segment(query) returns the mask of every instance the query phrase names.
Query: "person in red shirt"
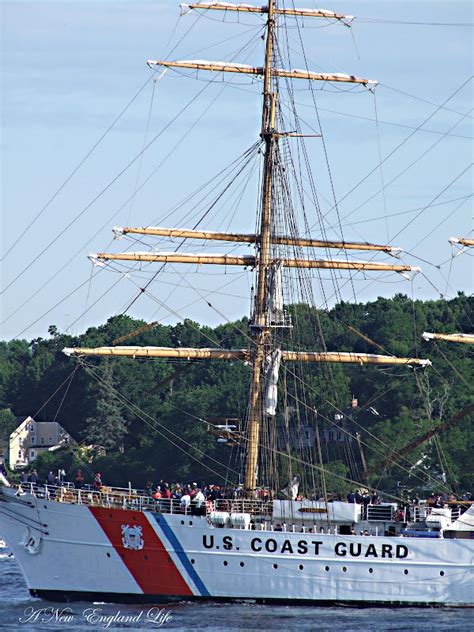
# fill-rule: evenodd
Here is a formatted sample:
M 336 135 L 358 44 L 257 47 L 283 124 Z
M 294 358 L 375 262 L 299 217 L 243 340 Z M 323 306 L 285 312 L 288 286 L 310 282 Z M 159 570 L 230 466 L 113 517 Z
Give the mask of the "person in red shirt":
M 100 472 L 95 474 L 94 483 L 94 489 L 98 491 L 100 491 L 100 490 L 103 485 Z

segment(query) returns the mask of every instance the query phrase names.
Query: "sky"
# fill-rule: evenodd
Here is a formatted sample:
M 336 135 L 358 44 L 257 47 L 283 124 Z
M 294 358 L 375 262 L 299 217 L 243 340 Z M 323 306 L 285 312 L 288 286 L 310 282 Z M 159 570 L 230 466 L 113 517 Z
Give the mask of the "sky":
M 184 211 L 172 208 L 258 140 L 261 85 L 254 80 L 215 80 L 206 88 L 203 75 L 168 73 L 156 83 L 146 63 L 147 59 L 229 59 L 258 65 L 262 55 L 261 17 L 224 18 L 219 14 L 196 12 L 180 17 L 178 5 L 167 0 L 143 2 L 30 1 L 2 2 L 2 81 L 1 188 L 2 200 L 1 339 L 47 337 L 49 325 L 75 335 L 122 312 L 149 321 L 173 323 L 186 318 L 212 325 L 248 315 L 251 273 L 237 269 L 221 270 L 168 268 L 149 292 L 130 305 L 151 269 L 128 275 L 92 267 L 87 257 L 89 252 L 120 251 L 129 245 L 112 240 L 112 226 L 154 224 L 189 227 Z M 316 71 L 344 72 L 379 80 L 375 95 L 366 90 L 345 91 L 328 87 L 315 93 L 325 141 L 308 139 L 318 192 L 329 213 L 333 186 L 340 214 L 331 223 L 341 222 L 346 240 L 388 241 L 404 249 L 403 261 L 424 270 L 411 281 L 397 275 L 349 278 L 340 273 L 341 298 L 364 301 L 401 292 L 424 300 L 455 296 L 458 291 L 472 292 L 472 259 L 467 251 L 453 257 L 448 237 L 469 235 L 472 230 L 472 48 L 473 4 L 459 1 L 364 2 L 349 0 L 324 3 L 323 7 L 357 16 L 350 28 L 305 19 L 302 30 L 289 29 L 294 67 L 305 67 L 298 50 L 300 32 L 305 44 L 308 66 Z M 253 232 L 257 177 L 244 193 L 231 229 Z M 304 83 L 294 95 L 308 132 L 317 127 L 311 92 Z M 226 216 L 211 213 L 203 227 L 219 230 L 226 224 Z M 316 304 L 329 307 L 335 299 L 319 292 L 315 286 Z M 330 163 L 332 182 L 328 178 L 324 146 Z M 315 7 L 315 2 L 303 0 L 296 6 Z

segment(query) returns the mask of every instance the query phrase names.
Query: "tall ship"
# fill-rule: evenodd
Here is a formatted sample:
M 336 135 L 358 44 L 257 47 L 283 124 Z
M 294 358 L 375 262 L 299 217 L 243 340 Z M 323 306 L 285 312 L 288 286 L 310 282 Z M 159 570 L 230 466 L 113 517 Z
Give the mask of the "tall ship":
M 86 362 L 91 358 L 154 360 L 164 358 L 187 363 L 198 360 L 243 364 L 249 372 L 249 396 L 241 422 L 231 418 L 215 426 L 215 432 L 226 441 L 235 441 L 242 457 L 242 477 L 231 490 L 191 502 L 170 498 L 154 498 L 141 489 L 112 487 L 80 488 L 67 483 L 2 485 L 0 499 L 0 533 L 18 561 L 31 595 L 47 599 L 145 603 L 176 600 L 209 600 L 323 604 L 431 606 L 474 606 L 474 507 L 468 502 L 449 501 L 442 506 L 426 503 L 379 502 L 376 491 L 366 484 L 347 498 L 336 498 L 327 487 L 319 436 L 313 437 L 314 450 L 307 457 L 280 446 L 274 421 L 280 413 L 284 428 L 291 435 L 291 406 L 305 407 L 305 391 L 316 388 L 308 377 L 314 364 L 328 366 L 327 381 L 336 364 L 390 366 L 419 372 L 431 370 L 429 359 L 329 350 L 322 332 L 314 332 L 314 349 L 308 350 L 297 338 L 305 327 L 288 308 L 289 303 L 314 305 L 310 278 L 315 270 L 327 271 L 328 276 L 343 271 L 371 274 L 396 273 L 410 277 L 419 270 L 399 260 L 400 249 L 388 243 L 357 242 L 312 235 L 306 208 L 319 206 L 304 139 L 309 136 L 321 141 L 319 134 L 308 134 L 297 115 L 293 87 L 298 81 L 373 90 L 377 82 L 353 75 L 284 67 L 286 39 L 295 33 L 284 27 L 292 20 L 350 23 L 352 17 L 328 10 L 295 8 L 292 2 L 269 0 L 266 5 L 237 4 L 223 1 L 182 4 L 181 10 L 259 16 L 263 23 L 264 57 L 259 66 L 235 61 L 179 60 L 149 60 L 148 65 L 159 77 L 164 70 L 249 76 L 260 80 L 263 92 L 259 138 L 240 164 L 255 157 L 261 164 L 254 233 L 207 230 L 199 224 L 176 228 L 163 226 L 115 227 L 118 237 L 179 240 L 174 251 L 149 250 L 96 253 L 90 257 L 98 265 L 164 266 L 173 264 L 215 267 L 219 270 L 241 267 L 253 270 L 252 306 L 244 348 L 122 345 L 64 348 L 71 361 Z M 189 252 L 188 243 L 222 243 L 226 253 Z M 473 412 L 472 404 L 447 423 L 448 427 Z M 291 109 L 287 113 L 280 96 L 285 89 Z M 281 462 L 286 462 L 286 485 L 281 484 Z M 310 421 L 318 412 L 308 404 L 305 413 Z M 473 336 L 459 335 L 457 341 L 472 344 Z M 351 256 L 365 251 L 367 260 Z M 304 478 L 318 480 L 311 488 Z

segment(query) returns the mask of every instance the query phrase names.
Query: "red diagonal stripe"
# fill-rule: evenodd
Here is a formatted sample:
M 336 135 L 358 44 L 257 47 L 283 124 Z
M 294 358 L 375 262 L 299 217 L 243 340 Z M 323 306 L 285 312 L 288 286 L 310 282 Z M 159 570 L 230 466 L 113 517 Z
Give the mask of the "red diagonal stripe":
M 162 595 L 188 596 L 193 594 L 158 536 L 142 512 L 117 509 L 109 509 L 97 507 L 88 507 L 93 515 L 141 589 L 145 594 Z M 144 543 L 144 548 L 140 550 L 132 550 L 124 547 L 122 540 L 122 525 L 141 526 Z

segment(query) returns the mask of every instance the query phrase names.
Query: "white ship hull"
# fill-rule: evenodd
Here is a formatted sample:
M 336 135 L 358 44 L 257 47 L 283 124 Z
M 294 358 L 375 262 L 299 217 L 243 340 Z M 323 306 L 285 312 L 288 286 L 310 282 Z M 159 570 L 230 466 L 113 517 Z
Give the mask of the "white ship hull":
M 120 602 L 146 602 L 176 599 L 207 599 L 329 603 L 473 606 L 474 584 L 473 560 L 474 540 L 348 536 L 326 534 L 276 532 L 214 527 L 203 517 L 94 507 L 78 504 L 64 504 L 27 495 L 16 497 L 12 491 L 6 490 L 0 505 L 0 534 L 6 541 L 21 567 L 29 590 L 35 596 L 58 599 L 96 599 Z

